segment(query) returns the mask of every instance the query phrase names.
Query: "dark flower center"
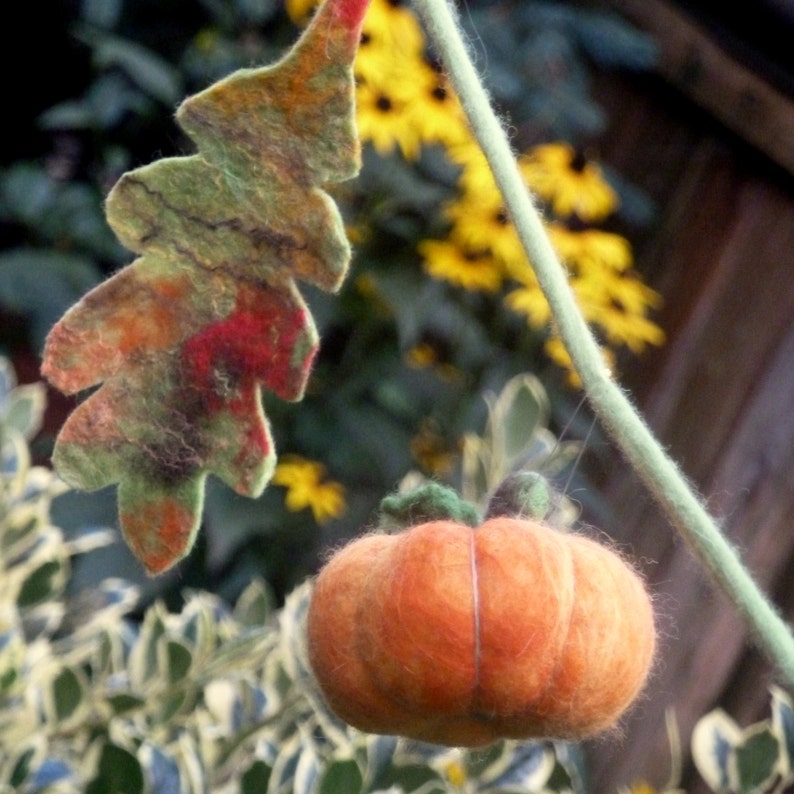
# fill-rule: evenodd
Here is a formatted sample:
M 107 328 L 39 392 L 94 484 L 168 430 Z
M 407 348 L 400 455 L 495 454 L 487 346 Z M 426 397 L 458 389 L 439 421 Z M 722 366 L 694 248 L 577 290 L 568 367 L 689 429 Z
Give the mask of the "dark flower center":
M 583 151 L 577 148 L 574 152 L 570 162 L 570 166 L 573 171 L 577 173 L 582 173 L 587 165 L 587 159 Z

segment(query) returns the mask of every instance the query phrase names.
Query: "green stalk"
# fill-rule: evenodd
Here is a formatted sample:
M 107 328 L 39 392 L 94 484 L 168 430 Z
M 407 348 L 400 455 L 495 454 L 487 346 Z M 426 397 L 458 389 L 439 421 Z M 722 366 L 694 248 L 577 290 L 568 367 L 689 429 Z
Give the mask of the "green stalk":
M 448 0 L 415 0 L 466 112 L 470 126 L 487 159 L 534 272 L 553 313 L 555 323 L 595 413 L 665 511 L 697 558 L 731 600 L 769 658 L 776 664 L 790 687 L 794 688 L 794 634 L 761 590 L 675 463 L 663 449 L 622 389 L 615 383 L 602 358 L 595 339 L 579 311 L 568 281 L 520 174 L 504 128 L 496 116 L 467 51 L 455 12 Z

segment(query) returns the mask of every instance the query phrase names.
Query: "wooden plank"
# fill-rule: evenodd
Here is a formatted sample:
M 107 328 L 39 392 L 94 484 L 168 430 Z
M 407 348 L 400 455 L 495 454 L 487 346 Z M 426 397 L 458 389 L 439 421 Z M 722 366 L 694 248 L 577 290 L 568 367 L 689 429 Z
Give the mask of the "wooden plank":
M 621 80 L 601 94 L 608 102 L 611 131 L 598 146 L 605 160 L 653 195 L 660 213 L 638 250 L 640 268 L 666 300 L 660 319 L 669 343 L 640 360 L 628 362 L 623 377 L 660 438 L 702 492 L 759 581 L 787 616 L 794 614 L 794 536 L 790 518 L 794 513 L 794 385 L 794 292 L 790 289 L 794 246 L 794 198 L 790 179 L 771 179 L 774 169 L 758 169 L 761 159 L 744 157 L 731 136 L 716 137 L 678 93 L 655 95 L 644 77 L 629 84 Z M 662 624 L 659 663 L 645 696 L 626 722 L 618 749 L 597 742 L 589 752 L 593 791 L 614 791 L 643 776 L 659 787 L 667 778 L 670 761 L 664 722 L 665 708 L 673 706 L 679 719 L 685 764 L 685 789 L 692 794 L 706 793 L 689 760 L 689 739 L 696 720 L 715 706 L 724 706 L 744 724 L 769 716 L 767 687 L 775 671 L 753 647 L 747 631 L 724 596 L 712 586 L 637 479 L 619 459 L 607 465 L 603 493 L 615 510 L 614 523 L 603 527 L 643 565 L 657 595 Z
M 703 26 L 665 0 L 609 0 L 609 5 L 639 27 L 653 35 L 660 47 L 659 74 L 746 141 L 760 150 L 788 172 L 794 174 L 794 99 L 778 90 L 727 52 Z
M 664 444 L 692 478 L 760 584 L 785 609 L 791 603 L 794 538 L 790 520 L 794 512 L 794 406 L 794 293 L 789 289 L 794 235 L 794 203 L 789 194 L 758 178 L 746 176 L 731 191 L 736 210 L 728 228 L 722 230 L 718 255 L 676 331 L 646 393 L 642 409 Z M 664 725 L 664 709 L 674 707 L 682 734 L 684 761 L 689 762 L 689 741 L 696 719 L 718 705 L 730 706 L 744 724 L 767 716 L 767 686 L 776 671 L 752 646 L 750 634 L 725 596 L 710 583 L 638 481 L 623 467 L 615 464 L 605 490 L 609 503 L 615 506 L 615 525 L 606 529 L 643 564 L 657 598 L 662 627 L 659 662 L 643 700 L 625 722 L 625 737 L 618 752 L 605 753 L 597 744 L 590 755 L 593 791 L 613 791 L 641 776 L 660 786 L 667 777 L 669 758 Z M 700 224 L 671 244 L 670 257 L 684 261 L 697 257 L 697 237 L 709 238 L 708 227 Z M 679 269 L 676 283 L 668 282 L 665 296 L 669 304 L 693 286 L 685 269 Z M 687 764 L 686 790 L 694 794 L 707 791 Z

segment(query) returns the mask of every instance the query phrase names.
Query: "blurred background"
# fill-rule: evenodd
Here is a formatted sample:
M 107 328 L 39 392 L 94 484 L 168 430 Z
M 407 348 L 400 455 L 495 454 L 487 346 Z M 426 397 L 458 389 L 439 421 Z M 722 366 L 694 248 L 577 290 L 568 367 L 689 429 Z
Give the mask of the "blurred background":
M 337 297 L 303 288 L 324 341 L 306 399 L 295 406 L 264 396 L 278 449 L 293 466 L 259 500 L 247 501 L 212 483 L 198 547 L 172 574 L 150 582 L 121 543 L 86 557 L 75 573 L 75 588 L 115 574 L 140 583 L 149 596 L 177 600 L 185 587 L 202 587 L 232 599 L 254 575 L 264 575 L 280 599 L 314 570 L 327 549 L 373 524 L 380 499 L 412 471 L 460 487 L 462 438 L 486 427 L 486 393 L 498 393 L 514 374 L 533 373 L 546 389 L 551 433 L 587 443 L 569 492 L 582 506 L 582 519 L 601 528 L 639 562 L 655 593 L 663 620 L 658 668 L 642 702 L 627 720 L 617 753 L 588 747 L 592 791 L 609 791 L 640 777 L 661 788 L 671 769 L 665 710 L 674 709 L 683 743 L 682 787 L 703 792 L 686 747 L 695 719 L 719 705 L 744 724 L 768 716 L 768 687 L 775 677 L 722 594 L 715 590 L 603 432 L 592 424 L 506 218 L 475 154 L 451 89 L 407 5 L 374 0 L 357 69 L 364 165 L 360 178 L 335 190 L 356 252 L 349 279 Z M 725 4 L 639 0 L 583 3 L 468 0 L 460 9 L 478 67 L 509 129 L 586 312 L 620 378 L 667 449 L 701 492 L 765 590 L 788 616 L 794 615 L 794 87 L 789 50 L 794 12 L 784 0 L 725 8 Z M 6 109 L 0 169 L 0 353 L 11 358 L 21 382 L 36 382 L 45 335 L 69 304 L 131 259 L 103 220 L 102 199 L 124 171 L 191 149 L 172 117 L 178 101 L 238 67 L 273 61 L 312 12 L 310 3 L 269 0 L 57 0 L 43 13 L 33 4 L 18 6 L 24 21 L 14 24 L 27 61 L 4 49 L 5 71 L 26 88 Z M 55 520 L 67 530 L 115 525 L 114 492 L 65 495 L 55 503 Z M 77 402 L 50 391 L 45 426 L 32 445 L 37 462 L 47 463 L 59 426 Z M 291 475 L 314 488 L 316 500 L 290 504 Z

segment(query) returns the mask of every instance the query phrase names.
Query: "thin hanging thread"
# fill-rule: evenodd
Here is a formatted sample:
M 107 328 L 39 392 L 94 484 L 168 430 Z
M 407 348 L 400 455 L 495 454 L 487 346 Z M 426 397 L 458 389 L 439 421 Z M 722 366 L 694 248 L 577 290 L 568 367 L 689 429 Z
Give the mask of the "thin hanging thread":
M 674 461 L 668 457 L 623 391 L 612 379 L 594 338 L 579 311 L 565 275 L 517 167 L 507 136 L 497 117 L 467 51 L 455 13 L 448 0 L 414 0 L 417 7 L 442 58 L 465 111 L 473 133 L 485 155 L 540 286 L 552 310 L 556 326 L 597 416 L 666 512 L 690 548 L 733 603 L 755 635 L 760 646 L 777 665 L 790 687 L 794 688 L 794 634 L 758 586 L 701 501 L 688 484 Z

